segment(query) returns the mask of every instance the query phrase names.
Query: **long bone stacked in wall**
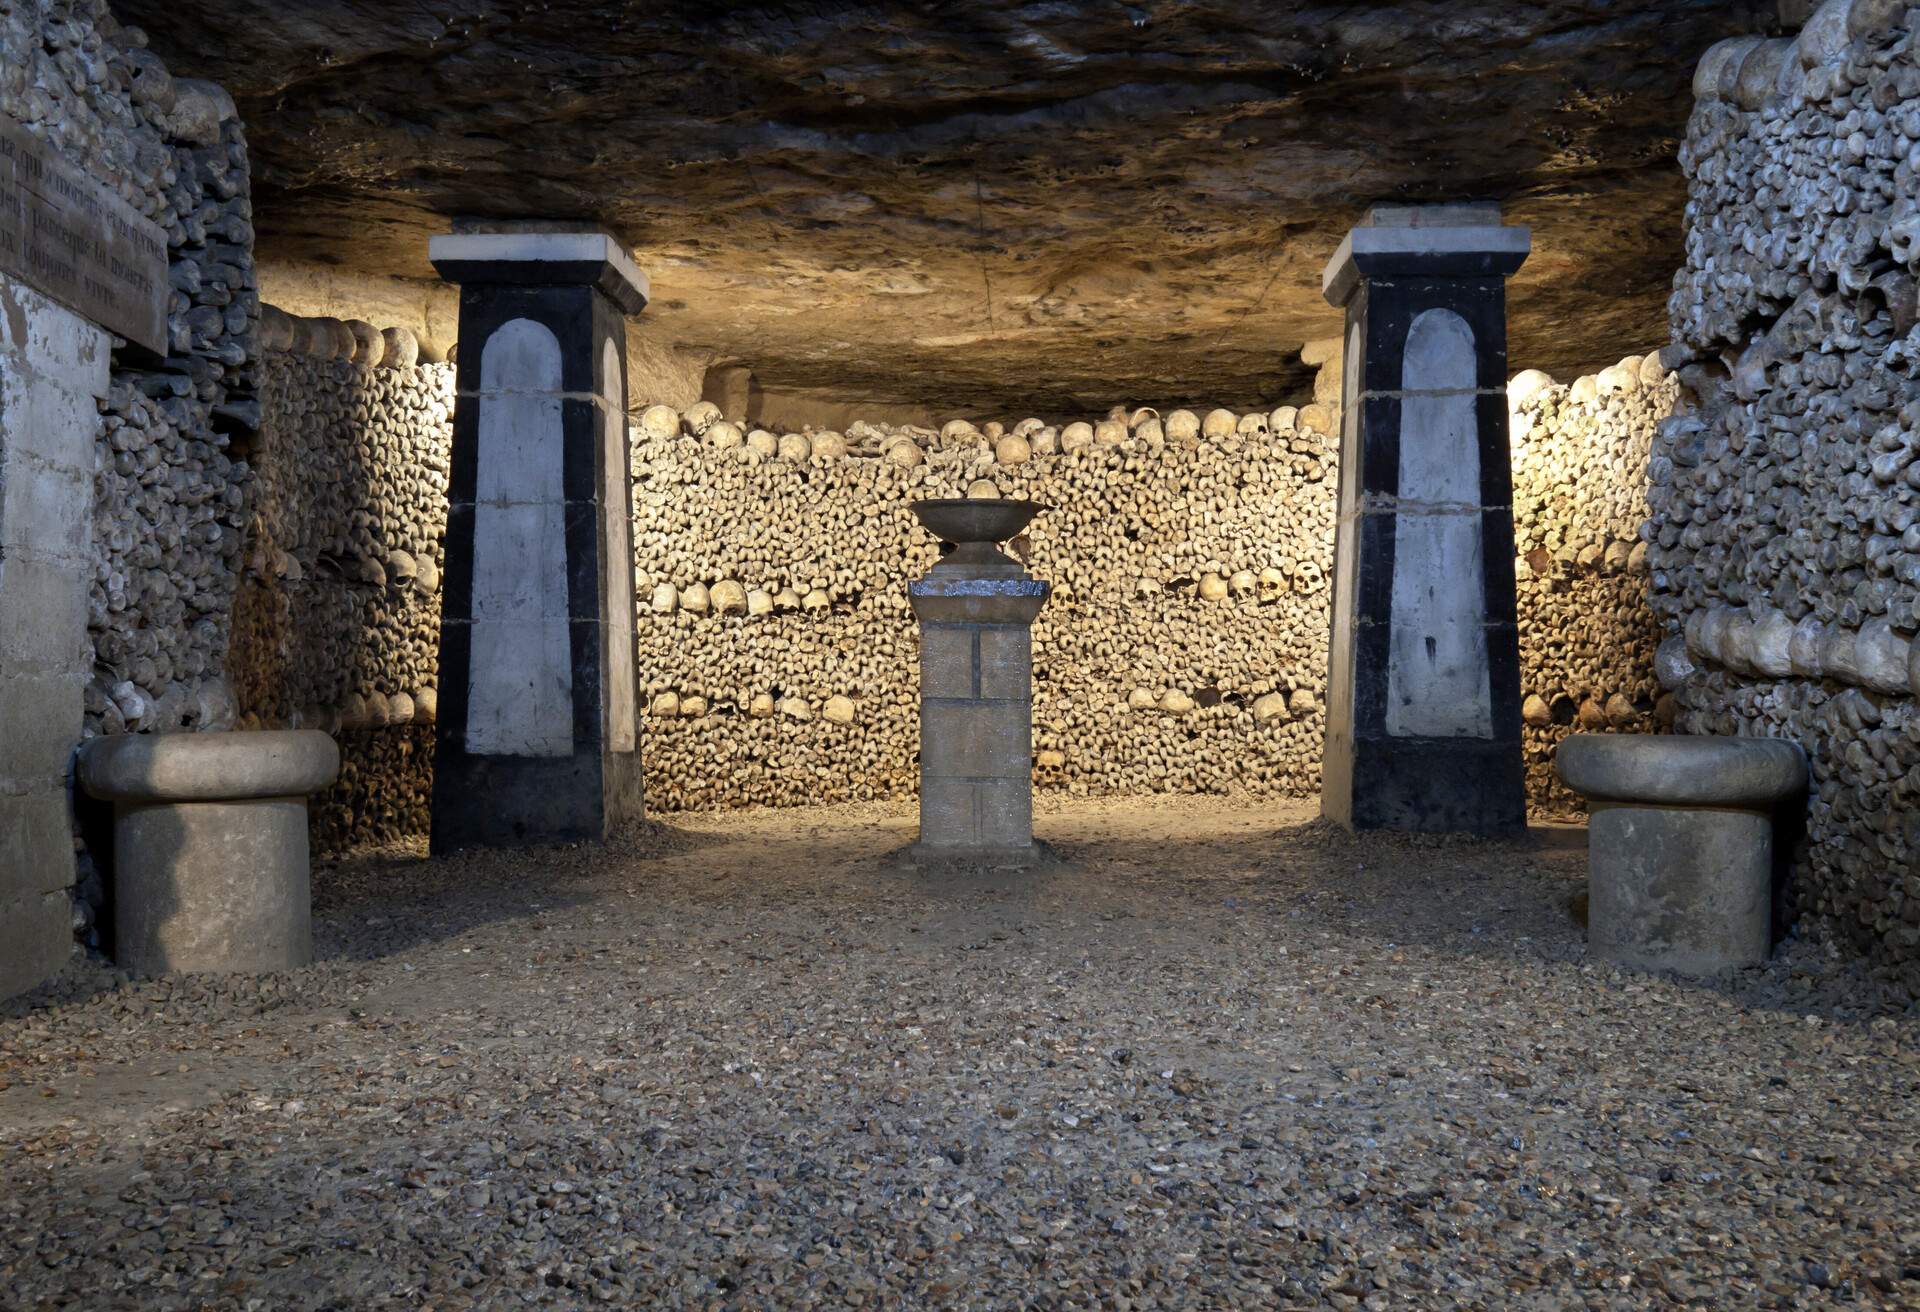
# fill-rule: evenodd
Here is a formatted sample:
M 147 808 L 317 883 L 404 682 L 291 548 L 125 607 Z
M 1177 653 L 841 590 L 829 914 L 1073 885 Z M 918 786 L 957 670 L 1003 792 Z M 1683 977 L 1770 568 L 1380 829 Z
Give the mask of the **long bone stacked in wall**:
M 1696 106 L 1681 159 L 1690 179 L 1688 254 L 1669 305 L 1674 341 L 1666 354 L 1685 384 L 1687 411 L 1663 425 L 1650 460 L 1652 598 L 1666 629 L 1658 669 L 1681 703 L 1680 726 L 1688 732 L 1789 736 L 1807 747 L 1814 777 L 1805 844 L 1792 883 L 1798 906 L 1876 952 L 1892 979 L 1920 993 L 1920 826 L 1913 823 L 1920 780 L 1920 651 L 1912 639 L 1920 620 L 1920 342 L 1914 333 L 1920 232 L 1920 13 L 1880 0 L 1841 0 L 1819 6 L 1794 39 L 1746 38 L 1714 47 L 1696 70 Z
M 1647 732 L 1671 728 L 1676 707 L 1657 685 L 1652 666 L 1660 628 L 1647 604 L 1648 546 L 1639 540 L 1645 517 L 1645 471 L 1655 432 L 1673 411 L 1679 385 L 1654 355 L 1632 357 L 1563 386 L 1535 370 L 1516 376 L 1509 388 L 1516 552 L 1515 566 L 1522 661 L 1523 725 L 1529 799 L 1535 808 L 1555 813 L 1579 810 L 1582 803 L 1559 783 L 1553 767 L 1554 750 L 1569 733 L 1585 731 Z
M 635 555 L 643 615 L 640 666 L 647 696 L 646 753 L 650 802 L 670 808 L 910 795 L 916 784 L 918 641 L 904 586 L 938 560 L 938 547 L 906 509 L 915 498 L 976 495 L 1028 498 L 1050 506 L 1016 548 L 1056 591 L 1034 627 L 1037 783 L 1078 794 L 1153 791 L 1311 791 L 1317 784 L 1332 542 L 1332 417 L 1324 405 L 1256 412 L 1119 410 L 1097 422 L 949 423 L 939 432 L 854 423 L 846 433 L 774 434 L 729 421 L 705 403 L 682 414 L 661 406 L 645 411 L 634 431 Z
M 247 725 L 315 726 L 335 734 L 344 751 L 341 779 L 315 807 L 320 839 L 328 847 L 424 832 L 428 818 L 432 725 L 437 705 L 437 649 L 453 391 L 453 366 L 420 360 L 420 344 L 406 329 L 377 330 L 363 321 L 291 317 L 270 306 L 261 314 L 264 410 L 243 587 L 235 606 L 233 676 Z

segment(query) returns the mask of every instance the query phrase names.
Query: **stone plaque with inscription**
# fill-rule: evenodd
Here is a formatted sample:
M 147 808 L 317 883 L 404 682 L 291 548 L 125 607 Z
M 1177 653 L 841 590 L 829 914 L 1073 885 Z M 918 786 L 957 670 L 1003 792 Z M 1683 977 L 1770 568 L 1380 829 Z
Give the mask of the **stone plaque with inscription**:
M 168 259 L 166 233 L 9 117 L 0 116 L 0 270 L 127 340 L 164 355 L 167 351 Z

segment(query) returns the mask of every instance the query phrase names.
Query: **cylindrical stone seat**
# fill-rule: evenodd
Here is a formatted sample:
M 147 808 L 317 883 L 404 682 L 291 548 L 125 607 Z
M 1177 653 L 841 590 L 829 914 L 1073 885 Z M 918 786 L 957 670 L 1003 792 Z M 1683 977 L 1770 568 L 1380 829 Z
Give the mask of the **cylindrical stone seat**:
M 1774 822 L 1779 804 L 1805 790 L 1808 771 L 1799 745 L 1779 739 L 1581 733 L 1564 740 L 1557 753 L 1557 770 L 1567 786 L 1590 800 L 1588 946 L 1597 957 L 1630 967 L 1701 976 L 1764 963 L 1770 953 Z
M 79 753 L 79 779 L 86 792 L 114 806 L 112 892 L 116 963 L 136 975 L 194 972 L 262 973 L 297 968 L 312 962 L 307 796 L 337 778 L 339 749 L 325 732 L 299 730 L 119 736 L 92 740 Z

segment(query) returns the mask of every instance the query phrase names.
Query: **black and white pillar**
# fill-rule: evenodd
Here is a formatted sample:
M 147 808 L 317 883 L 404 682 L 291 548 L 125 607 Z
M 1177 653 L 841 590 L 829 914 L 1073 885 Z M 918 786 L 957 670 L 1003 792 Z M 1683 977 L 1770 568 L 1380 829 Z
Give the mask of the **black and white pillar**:
M 436 850 L 599 839 L 644 811 L 637 722 L 635 615 L 625 400 L 625 318 L 645 308 L 649 285 L 620 243 L 599 231 L 498 230 L 461 232 L 433 239 L 429 256 L 442 277 L 461 285 L 456 407 L 451 460 L 431 845 Z
M 1505 280 L 1520 268 L 1530 251 L 1529 229 L 1501 225 L 1498 205 L 1381 206 L 1347 236 L 1324 274 L 1324 295 L 1346 314 L 1341 465 L 1322 811 L 1350 828 L 1493 834 L 1525 827 L 1506 376 Z

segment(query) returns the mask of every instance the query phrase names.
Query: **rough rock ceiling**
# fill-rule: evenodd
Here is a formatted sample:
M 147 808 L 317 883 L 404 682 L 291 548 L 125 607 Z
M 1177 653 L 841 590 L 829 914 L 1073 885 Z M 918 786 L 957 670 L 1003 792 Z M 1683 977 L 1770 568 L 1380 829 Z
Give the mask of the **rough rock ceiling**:
M 328 260 L 367 271 L 426 277 L 425 238 L 455 216 L 599 218 L 631 242 L 655 281 L 649 332 L 753 365 L 764 384 L 978 410 L 1275 399 L 1304 385 L 1296 348 L 1339 327 L 1318 294 L 1319 271 L 1342 233 L 1370 199 L 1498 198 L 1535 230 L 1535 258 L 1513 287 L 1513 363 L 1566 374 L 1664 339 L 1664 301 L 1679 254 L 1684 187 L 1674 159 L 1697 55 L 1720 37 L 1769 27 L 1771 0 L 1434 0 L 1333 4 L 1163 0 L 720 3 L 715 0 L 192 0 L 120 0 L 175 71 L 224 80 L 247 117 L 257 170 L 256 223 L 265 256 Z

